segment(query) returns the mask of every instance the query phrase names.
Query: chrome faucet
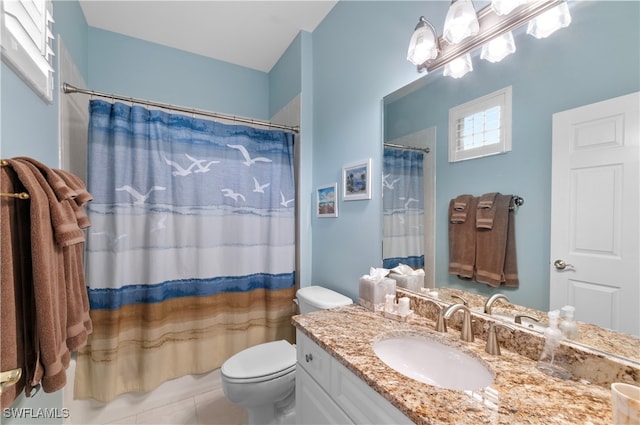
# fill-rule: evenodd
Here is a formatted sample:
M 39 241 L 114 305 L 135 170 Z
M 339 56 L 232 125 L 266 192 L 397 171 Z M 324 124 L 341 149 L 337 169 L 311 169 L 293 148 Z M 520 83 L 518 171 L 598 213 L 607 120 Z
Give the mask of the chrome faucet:
M 430 302 L 435 305 L 438 311 L 436 321 L 435 330 L 438 332 L 447 332 L 446 324 L 444 320 L 443 314 L 444 308 L 438 303 L 434 300 L 426 298 L 423 301 Z
M 492 355 L 499 355 L 501 354 L 500 350 L 500 346 L 498 341 L 497 334 L 495 328 L 498 327 L 502 327 L 513 331 L 513 327 L 509 325 L 500 323 L 491 322 L 489 329 L 487 340 L 487 344 L 485 348 L 486 352 Z
M 468 302 L 467 299 L 466 299 L 461 296 L 457 295 L 453 294 L 455 295 L 451 295 L 451 298 L 455 298 L 461 300 L 463 305 L 466 306 L 468 306 Z
M 522 324 L 521 318 L 526 318 L 536 322 L 539 322 L 540 320 L 541 319 L 527 314 L 520 314 L 515 316 L 514 321 L 517 324 Z
M 487 314 L 491 315 L 492 311 L 492 307 L 495 302 L 500 299 L 504 299 L 505 301 L 510 302 L 508 298 L 504 295 L 499 293 L 491 296 L 486 302 L 484 306 L 484 310 L 485 314 Z
M 461 333 L 461 338 L 463 341 L 470 342 L 474 341 L 474 337 L 471 322 L 471 312 L 469 308 L 462 304 L 454 304 L 445 309 L 441 314 L 443 320 L 444 330 L 446 333 L 446 325 L 445 320 L 450 319 L 453 314 L 459 310 L 464 310 L 464 316 Z

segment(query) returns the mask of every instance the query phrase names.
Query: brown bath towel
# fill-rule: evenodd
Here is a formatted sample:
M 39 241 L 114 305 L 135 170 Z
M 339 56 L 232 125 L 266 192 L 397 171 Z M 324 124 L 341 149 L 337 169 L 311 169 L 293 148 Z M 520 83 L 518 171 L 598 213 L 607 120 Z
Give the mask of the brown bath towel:
M 76 192 L 55 172 L 55 170 L 50 168 L 41 162 L 29 157 L 15 157 L 14 160 L 18 160 L 30 163 L 38 169 L 43 175 L 51 188 L 55 193 L 58 200 L 61 201 L 68 199 L 72 199 L 77 196 Z
M 29 209 L 30 201 L 6 197 L 0 197 L 0 231 L 2 236 L 0 240 L 1 247 L 0 266 L 1 285 L 0 292 L 0 334 L 2 338 L 0 345 L 0 370 L 5 371 L 21 368 L 23 372 L 19 381 L 14 385 L 3 388 L 1 399 L 1 409 L 9 407 L 25 387 L 25 381 L 28 371 L 24 368 L 28 364 L 33 364 L 34 357 L 25 358 L 26 353 L 33 353 L 33 346 L 25 346 L 24 303 L 31 299 L 31 295 L 23 292 L 31 286 L 30 229 Z M 8 166 L 1 166 L 0 171 L 0 191 L 5 193 L 26 192 L 13 170 Z M 32 307 L 27 305 L 27 309 Z
M 12 164 L 20 163 L 27 167 L 28 175 L 35 179 L 35 183 L 39 184 L 49 202 L 51 221 L 53 227 L 55 239 L 60 246 L 68 246 L 83 242 L 86 239 L 84 233 L 78 225 L 75 213 L 68 199 L 59 201 L 56 193 L 49 183 L 47 176 L 52 176 L 51 180 L 55 180 L 58 188 L 67 187 L 63 179 L 59 177 L 56 173 L 49 169 L 43 172 L 42 168 L 35 166 L 31 160 L 19 159 L 11 159 Z M 21 175 L 21 181 L 26 185 Z
M 33 348 L 36 358 L 30 371 L 26 377 L 26 391 L 28 396 L 34 386 L 41 383 L 45 392 L 57 391 L 66 384 L 66 373 L 71 353 L 86 343 L 87 335 L 92 331 L 82 260 L 83 253 L 84 233 L 80 228 L 72 204 L 77 206 L 78 195 L 56 171 L 47 168 L 43 164 L 35 165 L 33 160 L 22 158 L 7 160 L 31 196 L 30 203 L 31 239 L 30 243 L 33 296 L 33 307 L 25 311 L 25 320 L 33 330 Z M 58 195 L 66 192 L 75 194 L 60 201 Z M 57 186 L 57 192 L 48 184 L 51 180 Z M 82 196 L 91 198 L 86 189 Z
M 477 203 L 477 198 L 470 195 L 462 195 L 450 201 L 449 208 L 448 240 L 449 242 L 449 263 L 448 272 L 463 278 L 472 278 L 473 274 L 476 252 L 476 222 L 475 218 Z
M 476 227 L 479 229 L 483 228 L 486 229 L 491 229 L 493 225 L 493 221 L 495 216 L 495 199 L 497 194 L 495 191 L 491 193 L 483 194 L 479 199 L 477 208 L 476 217 Z
M 20 161 L 7 160 L 30 195 L 31 243 L 34 309 L 25 312 L 24 318 L 27 326 L 33 329 L 33 348 L 36 358 L 33 369 L 26 377 L 26 393 L 28 397 L 33 388 L 41 382 L 46 392 L 55 391 L 66 385 L 66 371 L 70 358 L 66 345 L 66 324 L 61 323 L 66 316 L 66 293 L 64 282 L 59 281 L 63 271 L 62 262 L 62 248 L 55 243 L 49 207 L 49 198 L 28 164 Z
M 511 203 L 512 195 L 507 195 L 497 194 L 494 203 L 493 208 L 495 212 L 491 229 L 482 228 L 478 228 L 476 236 L 475 281 L 482 283 L 486 283 L 492 286 L 498 286 L 505 282 L 505 261 L 507 254 L 507 244 L 509 233 L 509 207 Z M 509 244 L 509 249 L 514 251 L 509 254 L 510 261 L 510 265 L 515 264 L 515 245 Z
M 509 206 L 508 218 L 509 222 L 508 223 L 505 259 L 504 272 L 504 285 L 510 287 L 518 287 L 519 283 L 516 252 L 515 233 L 515 212 L 516 210 L 515 201 L 512 196 Z

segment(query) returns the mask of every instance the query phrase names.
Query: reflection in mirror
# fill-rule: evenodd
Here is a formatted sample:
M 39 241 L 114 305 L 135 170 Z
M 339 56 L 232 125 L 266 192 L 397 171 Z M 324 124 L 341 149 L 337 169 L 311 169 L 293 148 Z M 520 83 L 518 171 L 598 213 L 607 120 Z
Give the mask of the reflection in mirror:
M 457 80 L 442 76 L 442 72 L 432 72 L 384 98 L 384 142 L 392 142 L 430 127 L 440 128 L 437 135 L 438 152 L 446 153 L 449 109 L 508 85 L 513 86 L 513 149 L 510 153 L 449 164 L 445 155 L 426 155 L 434 158 L 434 170 L 437 164 L 438 190 L 434 200 L 434 254 L 428 254 L 425 244 L 425 270 L 431 271 L 429 256 L 434 255 L 435 286 L 461 289 L 486 299 L 497 292 L 504 292 L 515 306 L 536 310 L 545 316 L 550 307 L 551 273 L 559 273 L 553 266 L 555 259 L 567 259 L 564 254 L 555 254 L 551 247 L 551 219 L 554 206 L 551 201 L 552 126 L 553 114 L 640 91 L 638 78 L 640 63 L 638 13 L 640 9 L 638 2 L 572 2 L 573 25 L 554 34 L 542 43 L 522 32 L 514 34 L 518 50 L 499 63 L 491 63 L 474 58 L 474 71 Z M 495 288 L 463 281 L 447 273 L 448 250 L 446 213 L 449 200 L 463 193 L 478 195 L 489 192 L 512 193 L 526 198 L 528 204 L 518 212 L 516 238 L 520 288 Z M 591 307 L 576 309 L 576 319 L 581 322 L 597 323 L 591 318 L 603 312 L 602 298 L 595 298 Z M 591 66 L 592 51 L 607 51 L 607 75 Z M 605 343 L 608 335 L 620 335 L 586 323 L 585 328 L 602 336 Z M 623 230 L 621 238 L 638 242 L 638 235 Z M 622 355 L 614 344 L 602 350 Z M 636 285 L 639 281 L 637 262 L 634 271 Z M 621 322 L 630 322 L 631 315 L 623 315 Z M 638 346 L 638 337 L 627 336 Z M 600 270 L 606 274 L 614 270 Z
M 384 144 L 382 193 L 383 197 L 383 268 L 396 269 L 401 265 L 411 267 L 419 277 L 424 270 L 424 282 L 420 279 L 418 287 L 434 288 L 434 231 L 433 227 L 434 205 L 434 164 L 435 128 L 431 128 Z M 405 287 L 405 279 L 396 279 L 399 285 Z M 411 286 L 415 286 L 416 279 L 411 279 Z M 400 267 L 405 275 L 407 267 Z
M 491 319 L 507 322 L 512 326 L 520 326 L 531 331 L 539 332 L 548 326 L 547 312 L 537 310 L 510 303 L 503 298 L 494 300 L 490 314 L 484 313 L 488 298 L 457 289 L 440 287 L 437 292 L 437 301 L 445 305 L 449 305 L 460 302 L 460 297 L 464 298 L 468 303 L 469 308 L 476 314 L 483 314 L 491 317 Z M 595 325 L 578 321 L 577 323 L 578 329 L 577 336 L 570 340 L 566 338 L 565 343 L 578 347 L 584 347 L 591 350 L 595 350 L 633 363 L 640 364 L 640 352 L 638 348 L 639 342 L 637 338 L 627 334 L 605 330 Z M 515 318 L 521 316 L 521 325 L 515 324 Z M 526 317 L 540 319 L 537 322 Z M 427 298 L 431 296 L 420 294 Z

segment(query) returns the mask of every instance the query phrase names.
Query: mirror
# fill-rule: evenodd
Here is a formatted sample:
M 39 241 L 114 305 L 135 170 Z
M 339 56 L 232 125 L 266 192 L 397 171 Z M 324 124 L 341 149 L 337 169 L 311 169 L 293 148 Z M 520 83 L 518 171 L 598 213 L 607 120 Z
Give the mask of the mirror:
M 474 71 L 459 79 L 442 76 L 442 69 L 422 77 L 384 98 L 384 142 L 396 142 L 428 128 L 435 128 L 437 149 L 433 148 L 434 166 L 437 170 L 434 213 L 434 250 L 430 254 L 425 246 L 425 265 L 434 264 L 434 286 L 457 289 L 486 298 L 497 292 L 504 293 L 513 304 L 545 316 L 549 306 L 551 179 L 551 159 L 552 115 L 558 112 L 638 91 L 638 40 L 627 33 L 632 27 L 637 35 L 637 5 L 630 3 L 577 2 L 571 9 L 573 23 L 547 39 L 539 40 L 520 32 L 515 33 L 517 51 L 498 63 L 483 62 L 476 54 L 473 58 Z M 516 214 L 516 237 L 519 284 L 517 288 L 495 287 L 463 281 L 448 273 L 447 209 L 449 200 L 462 193 L 479 194 L 497 192 L 522 196 L 526 201 Z M 493 92 L 507 86 L 513 87 L 512 151 L 503 154 L 453 163 L 448 162 L 448 116 L 450 108 Z M 607 68 L 593 67 L 593 53 L 607 51 Z M 599 349 L 616 355 L 615 345 Z M 626 336 L 637 347 L 640 343 L 637 338 Z M 606 47 L 613 44 L 617 46 L 614 53 Z M 580 342 L 589 346 L 592 342 L 587 339 Z M 579 310 L 575 318 L 581 320 Z

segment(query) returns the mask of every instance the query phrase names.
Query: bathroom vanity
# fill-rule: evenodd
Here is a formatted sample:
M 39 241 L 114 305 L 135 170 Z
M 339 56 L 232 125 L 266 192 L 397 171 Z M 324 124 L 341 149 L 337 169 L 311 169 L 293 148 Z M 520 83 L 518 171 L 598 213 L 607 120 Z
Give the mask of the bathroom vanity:
M 485 327 L 481 317 L 473 316 L 480 331 L 473 342 L 460 341 L 460 331 L 453 322 L 447 333 L 435 332 L 434 322 L 425 314 L 415 314 L 405 322 L 391 320 L 357 305 L 293 316 L 292 322 L 297 329 L 298 363 L 296 386 L 298 423 L 358 423 L 477 424 L 481 423 L 500 424 L 526 423 L 611 425 L 612 421 L 609 386 L 603 383 L 597 384 L 579 376 L 569 380 L 562 380 L 545 374 L 537 369 L 535 360 L 510 349 L 503 349 L 500 356 L 485 353 L 486 340 L 481 333 Z M 398 334 L 422 335 L 460 350 L 484 362 L 496 375 L 490 386 L 472 391 L 443 389 L 411 379 L 387 366 L 375 354 L 373 348 L 376 341 Z M 500 344 L 504 344 L 506 338 L 514 338 L 526 344 L 521 334 L 506 336 L 500 333 Z M 412 309 L 425 310 L 416 299 L 412 299 Z M 635 369 L 623 365 L 621 373 L 638 373 Z M 529 344 L 539 348 L 542 341 L 533 340 Z

